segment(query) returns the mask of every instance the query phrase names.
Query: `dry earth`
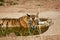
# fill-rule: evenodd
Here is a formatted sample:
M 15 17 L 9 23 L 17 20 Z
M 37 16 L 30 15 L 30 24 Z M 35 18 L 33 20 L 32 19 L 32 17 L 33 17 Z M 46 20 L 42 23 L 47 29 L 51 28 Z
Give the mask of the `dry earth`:
M 0 13 L 18 13 L 23 12 L 26 13 L 24 12 L 33 13 L 40 12 L 48 10 L 51 11 L 49 10 L 56 11 L 60 11 L 60 0 L 20 0 L 18 5 L 13 5 L 9 6 L 11 5 L 5 6 L 1 6 L 0 9 Z
M 13 36 L 14 37 L 10 36 L 6 37 L 1 37 L 0 40 L 60 40 L 60 11 L 59 13 L 60 9 L 60 0 L 22 0 L 20 4 L 19 5 L 5 6 L 3 7 L 2 5 L 0 8 L 0 18 L 7 18 L 5 17 L 10 18 L 18 18 L 22 16 L 28 14 L 26 13 L 30 14 L 34 14 L 35 15 L 38 11 L 39 13 L 39 17 L 50 18 L 51 18 L 54 24 L 52 24 L 46 32 L 42 34 L 34 36 L 25 36 L 27 37 L 23 36 L 17 36 L 19 37 Z

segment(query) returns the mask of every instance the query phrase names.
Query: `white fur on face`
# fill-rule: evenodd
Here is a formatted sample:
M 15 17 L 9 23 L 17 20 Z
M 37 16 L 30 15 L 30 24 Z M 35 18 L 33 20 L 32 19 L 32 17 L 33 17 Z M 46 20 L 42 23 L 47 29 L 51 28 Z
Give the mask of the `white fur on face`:
M 32 18 L 29 19 L 32 20 Z
M 34 20 L 37 20 L 37 18 L 36 16 Z
M 39 22 L 39 25 L 44 25 L 49 26 L 50 24 L 46 21 L 42 21 L 44 22 Z

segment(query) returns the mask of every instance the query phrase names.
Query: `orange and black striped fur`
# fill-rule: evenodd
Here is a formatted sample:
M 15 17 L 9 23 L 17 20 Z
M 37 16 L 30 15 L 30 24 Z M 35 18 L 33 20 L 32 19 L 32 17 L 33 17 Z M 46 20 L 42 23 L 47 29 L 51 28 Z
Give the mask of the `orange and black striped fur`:
M 28 14 L 25 16 L 23 16 L 17 19 L 9 18 L 4 18 L 0 19 L 0 26 L 5 27 L 21 27 L 21 26 L 25 28 L 29 27 L 33 27 L 37 25 L 39 20 L 38 21 L 39 17 L 38 19 L 38 14 L 36 15 L 28 15 Z

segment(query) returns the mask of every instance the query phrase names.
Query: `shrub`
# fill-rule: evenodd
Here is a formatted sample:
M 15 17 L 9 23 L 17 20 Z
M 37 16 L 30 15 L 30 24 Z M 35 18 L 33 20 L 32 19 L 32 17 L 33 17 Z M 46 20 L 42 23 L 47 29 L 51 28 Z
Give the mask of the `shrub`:
M 19 3 L 11 1 L 10 4 L 11 5 L 15 5 Z
M 3 6 L 3 3 L 0 3 L 0 6 Z
M 0 0 L 0 2 L 4 2 L 4 0 Z

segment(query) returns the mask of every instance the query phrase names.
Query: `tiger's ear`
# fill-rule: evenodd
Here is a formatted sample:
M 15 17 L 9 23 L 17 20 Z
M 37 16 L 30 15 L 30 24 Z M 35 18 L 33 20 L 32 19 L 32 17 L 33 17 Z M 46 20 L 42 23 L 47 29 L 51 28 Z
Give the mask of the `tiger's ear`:
M 37 18 L 39 14 L 39 11 L 36 15 Z
M 31 15 L 27 14 L 28 17 L 31 17 L 29 16 Z

